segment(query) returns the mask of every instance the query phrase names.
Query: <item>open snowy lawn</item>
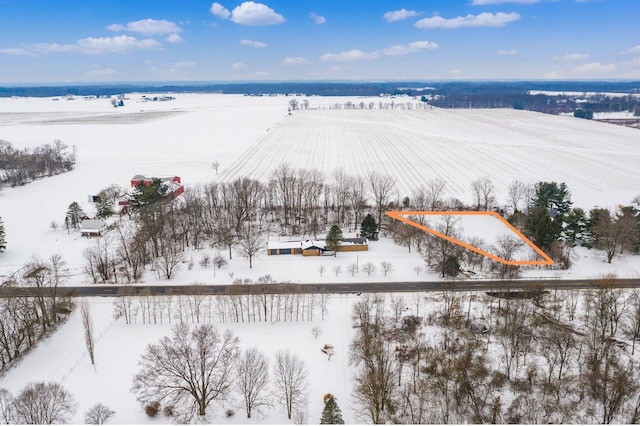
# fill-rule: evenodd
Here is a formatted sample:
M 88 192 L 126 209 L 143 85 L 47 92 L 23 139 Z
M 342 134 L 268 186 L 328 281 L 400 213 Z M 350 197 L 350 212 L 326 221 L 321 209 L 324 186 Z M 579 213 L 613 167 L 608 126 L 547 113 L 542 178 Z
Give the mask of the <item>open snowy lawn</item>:
M 126 325 L 123 319 L 116 321 L 112 320 L 113 298 L 89 298 L 88 301 L 95 328 L 96 348 L 96 366 L 92 367 L 86 350 L 80 315 L 78 308 L 52 338 L 41 343 L 15 367 L 0 379 L 0 386 L 17 394 L 27 383 L 35 381 L 54 381 L 60 383 L 74 395 L 79 408 L 71 424 L 83 424 L 83 413 L 100 401 L 117 412 L 111 424 L 171 423 L 161 415 L 155 420 L 149 419 L 129 391 L 133 377 L 139 369 L 138 362 L 147 345 L 158 341 L 161 337 L 171 334 L 171 325 L 166 323 L 159 325 L 143 324 L 139 314 L 136 324 Z M 287 349 L 303 358 L 308 368 L 310 388 L 308 403 L 308 423 L 318 423 L 323 406 L 322 396 L 329 391 L 337 397 L 346 423 L 355 423 L 349 411 L 351 370 L 348 365 L 348 349 L 352 334 L 350 315 L 351 307 L 357 296 L 334 296 L 329 299 L 328 314 L 323 322 L 317 309 L 313 322 L 245 323 L 214 323 L 220 332 L 228 328 L 239 338 L 241 349 L 256 347 L 267 355 L 273 364 L 277 350 Z M 247 423 L 241 400 L 236 397 L 221 404 L 214 404 L 210 409 L 215 423 Z M 263 416 L 256 416 L 253 421 L 275 424 L 288 424 L 285 407 L 274 401 L 272 406 L 265 408 Z M 334 344 L 335 354 L 330 361 L 320 350 L 325 343 Z M 323 332 L 316 341 L 311 332 L 313 326 L 319 326 Z M 226 419 L 224 412 L 227 407 L 236 410 L 235 416 Z

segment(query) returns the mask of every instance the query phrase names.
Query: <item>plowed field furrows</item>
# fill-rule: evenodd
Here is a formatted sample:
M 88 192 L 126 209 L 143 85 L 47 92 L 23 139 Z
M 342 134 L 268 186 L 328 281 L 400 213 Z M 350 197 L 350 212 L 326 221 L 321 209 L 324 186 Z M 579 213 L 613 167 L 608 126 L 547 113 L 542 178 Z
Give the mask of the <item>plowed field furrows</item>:
M 486 175 L 492 179 L 500 202 L 506 203 L 507 186 L 516 179 L 529 183 L 544 181 L 566 182 L 572 192 L 575 205 L 588 208 L 596 205 L 605 206 L 627 203 L 640 192 L 640 134 L 639 130 L 573 118 L 506 109 L 496 110 L 428 110 L 316 110 L 296 111 L 271 129 L 220 175 L 221 180 L 232 180 L 240 176 L 248 176 L 264 181 L 271 179 L 276 168 L 284 163 L 299 169 L 319 169 L 329 176 L 334 169 L 341 168 L 349 174 L 364 175 L 373 170 L 395 177 L 400 196 L 410 195 L 413 189 L 436 177 L 447 181 L 446 196 L 471 202 L 471 182 Z

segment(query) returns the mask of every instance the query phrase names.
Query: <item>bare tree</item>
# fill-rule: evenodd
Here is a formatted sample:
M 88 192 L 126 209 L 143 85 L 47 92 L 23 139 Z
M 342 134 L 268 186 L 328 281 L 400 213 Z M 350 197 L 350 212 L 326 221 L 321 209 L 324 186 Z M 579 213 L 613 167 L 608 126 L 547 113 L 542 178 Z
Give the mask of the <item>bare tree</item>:
M 227 265 L 227 261 L 221 253 L 216 253 L 213 258 L 214 272 L 214 277 L 215 275 L 216 268 L 219 269 L 224 266 Z
M 320 275 L 322 278 L 323 275 L 326 271 L 326 266 L 322 265 L 320 265 L 320 267 L 318 269 Z
M 514 180 L 508 187 L 508 197 L 510 205 L 515 213 L 519 211 L 519 207 L 523 199 L 526 203 L 526 195 L 527 197 L 526 188 L 526 184 L 518 180 Z
M 342 274 L 342 267 L 339 265 L 337 265 L 333 267 L 333 273 L 334 271 L 336 278 L 341 272 Z
M 269 362 L 266 356 L 255 348 L 251 348 L 244 351 L 238 360 L 236 367 L 237 378 L 236 383 L 237 388 L 243 397 L 247 414 L 247 418 L 251 418 L 253 410 L 270 403 L 267 394 L 269 379 Z
M 629 297 L 629 306 L 623 328 L 626 336 L 632 340 L 632 348 L 631 355 L 634 356 L 635 350 L 636 342 L 640 340 L 640 290 L 634 288 Z
M 155 260 L 154 264 L 159 277 L 169 280 L 173 277 L 176 272 L 180 269 L 180 265 L 184 259 L 184 253 L 175 241 L 169 235 L 165 235 L 164 238 L 160 239 L 160 244 L 159 255 Z
M 483 210 L 487 211 L 491 206 L 495 200 L 494 192 L 495 188 L 491 180 L 488 176 L 473 181 L 471 185 L 473 194 L 476 201 L 477 210 Z
M 115 414 L 115 411 L 109 408 L 102 403 L 98 403 L 92 407 L 86 412 L 84 416 L 84 420 L 85 424 L 89 424 L 98 425 L 107 423 Z
M 515 255 L 520 248 L 524 246 L 525 243 L 520 239 L 509 235 L 502 235 L 497 238 L 497 245 L 492 249 L 497 256 L 506 261 L 513 261 Z M 491 265 L 491 269 L 498 278 L 505 279 L 509 279 L 518 278 L 520 271 L 520 267 L 517 265 L 511 265 L 500 262 L 493 262 Z
M 38 383 L 29 383 L 25 387 L 16 397 L 14 401 L 15 415 L 16 422 L 19 424 L 42 424 L 65 423 L 76 412 L 76 404 L 72 395 L 58 383 L 51 382 L 49 383 L 40 382 Z
M 363 268 L 366 273 L 369 276 L 376 271 L 376 267 L 372 262 L 368 262 L 363 265 Z
M 353 306 L 353 326 L 358 329 L 350 345 L 350 364 L 357 367 L 354 377 L 355 387 L 354 396 L 358 412 L 371 423 L 378 424 L 385 422 L 385 408 L 389 408 L 396 375 L 396 369 L 394 365 L 394 355 L 391 340 L 387 334 L 385 326 L 386 322 L 383 299 L 366 296 Z
M 356 263 L 352 263 L 347 266 L 347 272 L 351 273 L 352 277 L 353 276 L 358 272 L 358 266 Z
M 315 339 L 317 340 L 318 337 L 322 334 L 322 330 L 320 327 L 316 326 L 314 326 L 311 330 L 311 332 Z
M 216 175 L 218 174 L 218 171 L 220 164 L 219 160 L 214 160 L 212 163 L 212 167 L 215 171 Z
M 307 370 L 306 365 L 303 359 L 297 355 L 290 353 L 288 349 L 278 351 L 276 355 L 276 362 L 274 369 L 276 392 L 277 397 L 285 404 L 287 411 L 288 419 L 292 419 L 292 412 L 296 409 L 305 401 L 308 387 Z
M 377 221 L 379 227 L 382 223 L 382 214 L 384 210 L 389 203 L 389 200 L 395 186 L 395 180 L 390 176 L 386 175 L 382 175 L 376 172 L 371 172 L 368 176 L 368 180 L 371 192 L 376 206 L 376 210 L 378 214 Z
M 263 235 L 256 229 L 249 226 L 244 226 L 239 235 L 239 241 L 238 245 L 241 255 L 249 259 L 250 268 L 252 268 L 252 260 L 258 254 L 264 243 Z
M 0 422 L 3 424 L 16 424 L 16 417 L 15 413 L 14 400 L 13 396 L 7 389 L 1 388 L 0 391 Z
M 386 261 L 382 261 L 381 264 L 382 269 L 384 273 L 384 277 L 385 275 L 386 277 L 389 272 L 393 271 L 394 267 L 390 262 Z
M 232 386 L 233 364 L 238 355 L 238 339 L 228 330 L 221 336 L 212 324 L 200 325 L 192 329 L 184 322 L 173 327 L 173 337 L 163 337 L 157 344 L 149 344 L 140 362 L 141 369 L 134 377 L 132 389 L 142 406 L 155 402 L 170 402 L 186 420 L 191 419 L 195 413 L 201 417 L 206 415 L 206 410 L 211 402 L 226 395 Z
M 95 365 L 95 347 L 94 332 L 93 323 L 90 312 L 88 303 L 85 299 L 81 304 L 80 309 L 81 315 L 84 332 L 85 342 L 86 347 L 89 354 L 92 365 Z

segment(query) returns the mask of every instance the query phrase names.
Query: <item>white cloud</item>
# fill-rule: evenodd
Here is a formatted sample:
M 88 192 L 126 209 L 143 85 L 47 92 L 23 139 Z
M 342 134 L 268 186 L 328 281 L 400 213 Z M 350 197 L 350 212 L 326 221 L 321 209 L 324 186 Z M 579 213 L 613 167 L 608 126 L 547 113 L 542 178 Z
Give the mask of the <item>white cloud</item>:
M 44 53 L 65 53 L 74 51 L 78 49 L 78 45 L 69 44 L 47 43 L 38 43 L 33 45 L 32 44 L 32 48 L 37 51 Z
M 429 29 L 454 29 L 468 27 L 501 27 L 509 23 L 520 19 L 520 15 L 514 12 L 508 13 L 499 12 L 495 14 L 491 13 L 483 13 L 476 15 L 470 14 L 466 16 L 449 19 L 442 18 L 441 16 L 435 16 L 428 18 L 423 18 L 414 24 L 415 27 Z
M 418 12 L 411 10 L 407 10 L 403 8 L 399 10 L 393 11 L 389 11 L 384 14 L 383 17 L 387 22 L 394 22 L 406 19 L 412 17 L 417 16 Z
M 379 53 L 384 55 L 391 56 L 400 56 L 426 49 L 431 50 L 438 49 L 439 45 L 436 43 L 428 41 L 416 41 L 410 43 L 406 45 L 396 45 L 380 50 Z
M 99 38 L 90 37 L 78 40 L 76 44 L 77 48 L 83 53 L 90 54 L 121 53 L 125 53 L 139 49 L 152 49 L 160 47 L 161 43 L 153 39 L 146 39 L 140 40 L 134 37 L 123 35 L 113 37 L 97 37 Z
M 271 75 L 269 72 L 263 71 L 259 71 L 252 74 L 252 76 L 256 78 L 263 79 L 271 77 Z
M 104 69 L 98 69 L 92 70 L 84 74 L 87 76 L 92 77 L 107 77 L 114 76 L 119 74 L 117 71 L 112 68 L 108 68 Z
M 540 2 L 542 0 L 473 0 L 471 5 L 491 5 L 511 3 L 526 4 L 532 4 Z
M 304 58 L 300 57 L 287 57 L 282 61 L 282 65 L 285 66 L 298 66 L 310 64 L 310 63 L 311 62 Z
M 309 13 L 309 17 L 315 22 L 313 23 L 320 25 L 325 23 L 326 22 L 326 18 L 320 15 L 318 15 L 314 12 L 310 12 L 312 13 Z
M 180 36 L 177 34 L 172 34 L 168 36 L 165 39 L 166 42 L 175 44 L 184 42 L 184 39 Z
M 262 42 L 252 40 L 248 40 L 244 39 L 245 40 L 240 40 L 240 44 L 243 45 L 250 46 L 256 48 L 266 48 L 267 46 L 268 45 Z
M 180 32 L 183 30 L 178 25 L 173 22 L 165 20 L 144 19 L 142 20 L 134 21 L 130 22 L 125 25 L 119 24 L 112 24 L 106 27 L 110 30 L 118 32 L 123 31 L 133 32 L 145 35 L 171 34 Z
M 621 53 L 624 54 L 636 54 L 640 53 L 640 45 L 637 45 Z
M 616 68 L 615 64 L 602 64 L 599 62 L 590 63 L 578 66 L 573 69 L 574 72 L 582 74 L 595 74 L 606 73 L 614 71 Z
M 319 58 L 323 61 L 328 62 L 348 62 L 360 60 L 365 60 L 376 59 L 376 54 L 366 53 L 360 50 L 355 49 L 353 50 L 347 51 L 339 53 L 328 53 L 324 54 Z
M 561 71 L 557 70 L 556 71 L 552 71 L 544 74 L 544 78 L 549 79 L 561 79 L 565 78 L 565 74 Z
M 35 55 L 31 52 L 25 49 L 19 48 L 3 48 L 5 49 L 0 49 L 0 53 L 2 54 L 18 56 L 31 56 Z
M 423 50 L 431 50 L 438 49 L 439 45 L 437 43 L 424 40 L 425 41 L 419 41 L 411 42 L 405 45 L 396 45 L 373 52 L 366 52 L 356 49 L 339 53 L 328 53 L 324 54 L 319 58 L 323 61 L 328 62 L 349 62 L 361 60 L 372 60 L 378 58 L 382 55 L 387 56 L 401 56 Z
M 247 65 L 241 62 L 235 62 L 237 63 L 233 63 L 231 66 L 232 69 L 244 69 L 248 67 Z
M 500 50 L 496 51 L 496 54 L 500 56 L 508 56 L 517 55 L 518 53 L 518 51 L 514 49 L 509 49 L 505 50 Z
M 187 68 L 192 68 L 196 66 L 196 62 L 194 61 L 181 61 L 171 64 L 171 67 L 176 68 L 184 69 Z
M 572 54 L 567 54 L 560 57 L 553 57 L 552 59 L 560 60 L 564 62 L 571 62 L 585 60 L 589 58 L 589 54 L 575 53 L 570 53 Z
M 251 1 L 245 1 L 231 11 L 231 21 L 237 24 L 249 26 L 276 25 L 285 22 L 284 17 L 262 3 L 258 3 Z
M 227 8 L 216 2 L 214 2 L 210 8 L 210 13 L 219 18 L 224 19 L 228 19 L 231 15 L 231 14 Z

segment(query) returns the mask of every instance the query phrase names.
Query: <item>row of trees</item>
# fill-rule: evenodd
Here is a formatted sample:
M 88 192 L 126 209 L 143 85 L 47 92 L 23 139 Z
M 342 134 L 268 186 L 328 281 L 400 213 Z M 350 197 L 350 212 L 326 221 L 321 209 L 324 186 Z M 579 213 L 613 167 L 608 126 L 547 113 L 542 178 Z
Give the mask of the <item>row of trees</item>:
M 63 386 L 54 382 L 28 383 L 15 397 L 6 389 L 0 388 L 0 421 L 4 424 L 66 424 L 76 412 L 77 406 L 75 399 Z M 103 404 L 99 403 L 89 409 L 84 415 L 85 424 L 104 424 L 114 416 L 115 412 Z
M 137 188 L 132 197 L 130 212 L 133 222 L 119 221 L 112 232 L 85 251 L 85 270 L 94 282 L 134 282 L 139 280 L 146 269 L 152 269 L 160 279 L 170 279 L 185 260 L 184 254 L 187 249 L 200 250 L 208 245 L 226 251 L 231 259 L 235 251 L 247 258 L 250 266 L 269 235 L 297 235 L 314 239 L 328 231 L 334 225 L 349 232 L 361 229 L 363 235 L 373 240 L 377 238 L 379 232 L 392 236 L 398 243 L 422 252 L 426 248 L 427 264 L 446 275 L 464 268 L 455 266 L 466 264 L 472 271 L 484 261 L 449 245 L 442 245 L 420 231 L 388 219 L 383 213 L 389 209 L 426 210 L 496 210 L 496 189 L 489 177 L 474 180 L 470 186 L 475 204 L 468 206 L 454 198 L 446 198 L 447 184 L 441 179 L 433 179 L 418 187 L 407 197 L 398 196 L 393 177 L 371 172 L 367 177 L 351 176 L 340 170 L 333 171 L 329 182 L 320 171 L 295 170 L 284 164 L 276 169 L 273 180 L 267 184 L 248 178 L 241 178 L 225 183 L 214 183 L 186 189 L 183 195 L 171 202 L 161 195 L 161 187 L 148 186 Z M 604 249 L 613 243 L 612 256 L 623 250 L 639 250 L 640 244 L 637 208 L 626 207 L 608 216 L 599 208 L 587 215 L 582 209 L 572 207 L 570 192 L 564 183 L 540 182 L 531 186 L 515 180 L 508 188 L 508 207 L 498 210 L 505 215 L 510 211 L 509 221 L 553 258 L 560 267 L 567 268 L 570 262 L 569 249 L 574 244 L 591 244 Z M 506 240 L 496 249 L 511 257 L 517 249 L 513 240 Z M 456 223 L 443 223 L 441 227 L 447 232 L 456 233 Z M 99 199 L 115 201 L 117 192 L 110 188 L 109 194 Z M 517 268 L 497 269 L 497 273 L 507 275 L 515 273 Z M 614 226 L 616 237 L 611 237 L 607 225 Z M 67 217 L 77 217 L 71 204 Z M 426 219 L 419 215 L 415 220 L 423 225 Z M 435 262 L 433 256 L 437 250 L 440 254 Z
M 123 286 L 118 293 L 118 297 L 114 303 L 114 317 L 123 318 L 127 324 L 137 323 L 156 324 L 179 322 L 204 323 L 217 321 L 221 323 L 232 322 L 290 322 L 324 320 L 330 295 L 323 293 L 317 294 L 305 290 L 305 286 L 298 285 L 291 291 L 277 285 L 269 276 L 261 277 L 255 284 L 250 280 L 237 280 L 236 284 L 253 284 L 248 292 L 241 291 L 238 287 L 230 286 L 225 295 L 204 295 L 197 284 L 188 288 L 190 296 L 152 295 L 150 290 L 144 290 L 135 296 L 131 287 Z
M 2 253 L 6 250 L 7 246 L 6 238 L 6 234 L 4 226 L 4 223 L 1 216 L 0 219 L 0 253 Z
M 59 140 L 55 140 L 52 144 L 47 144 L 31 148 L 15 149 L 10 142 L 4 140 L 0 140 L 0 185 L 20 186 L 39 178 L 58 174 L 72 170 L 76 159 L 75 148 L 69 151 L 68 146 Z
M 250 348 L 241 352 L 239 348 L 239 339 L 228 330 L 221 334 L 212 324 L 205 324 L 191 328 L 185 323 L 174 325 L 172 337 L 163 337 L 158 343 L 148 345 L 140 362 L 141 369 L 133 379 L 132 391 L 143 408 L 151 406 L 162 407 L 164 415 L 178 422 L 207 419 L 207 411 L 211 404 L 236 394 L 242 401 L 249 419 L 263 408 L 277 401 L 284 407 L 290 420 L 294 415 L 301 416 L 302 408 L 306 406 L 308 387 L 308 373 L 305 361 L 297 355 L 287 350 L 278 351 L 273 361 L 265 354 L 256 348 Z
M 60 255 L 54 254 L 46 261 L 34 256 L 18 271 L 2 283 L 4 287 L 29 287 L 31 291 L 31 296 L 13 297 L 0 299 L 0 357 L 1 369 L 4 370 L 11 366 L 14 360 L 34 346 L 41 339 L 46 336 L 59 325 L 71 311 L 72 305 L 69 300 L 58 296 L 58 289 L 64 282 L 68 273 L 65 262 Z
M 357 416 L 364 423 L 539 423 L 634 423 L 640 420 L 640 386 L 638 382 L 638 356 L 635 352 L 636 342 L 640 341 L 640 292 L 611 288 L 609 279 L 603 279 L 603 286 L 595 290 L 529 294 L 497 291 L 492 297 L 446 290 L 442 295 L 431 298 L 433 309 L 424 316 L 416 315 L 417 307 L 410 315 L 402 314 L 407 306 L 402 298 L 385 299 L 379 296 L 364 295 L 353 307 L 353 324 L 357 331 L 350 348 L 350 362 L 355 367 L 354 400 Z

